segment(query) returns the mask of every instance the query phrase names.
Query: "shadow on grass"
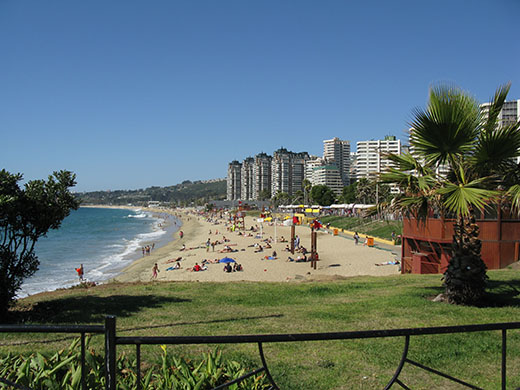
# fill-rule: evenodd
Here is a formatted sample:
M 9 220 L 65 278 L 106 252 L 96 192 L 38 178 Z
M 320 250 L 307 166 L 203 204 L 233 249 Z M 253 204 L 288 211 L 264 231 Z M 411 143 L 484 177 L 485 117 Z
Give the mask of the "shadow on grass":
M 516 307 L 520 307 L 520 280 L 513 280 L 503 281 L 491 280 L 487 282 L 486 294 L 482 303 L 477 306 L 482 307 L 504 307 L 509 306 Z
M 170 303 L 176 303 L 189 302 L 192 300 L 172 297 L 165 297 L 153 295 L 113 295 L 108 297 L 90 296 L 77 296 L 39 302 L 25 310 L 19 310 L 15 309 L 11 311 L 10 322 L 25 322 L 59 324 L 66 324 L 77 323 L 86 324 L 90 323 L 103 324 L 106 315 L 114 315 L 118 317 L 128 317 L 133 315 L 143 309 L 150 309 L 157 308 Z
M 473 306 L 481 308 L 492 307 L 520 307 L 520 280 L 510 280 L 506 281 L 496 280 L 487 280 L 486 294 L 481 301 Z M 428 297 L 432 299 L 438 295 L 444 293 L 445 289 L 441 285 L 437 287 L 429 286 L 425 288 Z

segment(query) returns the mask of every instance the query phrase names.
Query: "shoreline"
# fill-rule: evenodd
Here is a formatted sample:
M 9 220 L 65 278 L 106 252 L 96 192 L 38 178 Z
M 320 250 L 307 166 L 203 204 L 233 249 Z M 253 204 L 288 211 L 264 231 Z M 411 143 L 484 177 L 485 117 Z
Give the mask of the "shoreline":
M 107 267 L 102 266 L 103 261 L 96 259 L 95 266 L 89 268 L 88 256 L 82 261 L 87 267 L 84 280 L 87 284 L 100 285 L 109 283 L 113 278 L 118 276 L 140 259 L 141 253 L 141 247 L 155 244 L 155 248 L 152 252 L 157 251 L 166 246 L 175 240 L 175 233 L 180 227 L 181 222 L 175 214 L 174 210 L 131 206 L 83 205 L 79 208 L 92 209 L 98 209 L 129 210 L 137 214 L 142 213 L 151 217 L 154 228 L 150 232 L 142 231 L 130 240 L 139 240 L 139 246 L 130 251 L 125 248 L 120 252 L 114 253 L 108 257 L 121 256 L 122 263 L 115 262 Z M 24 283 L 29 282 L 27 285 L 22 285 L 22 289 L 17 292 L 17 300 L 43 293 L 46 293 L 63 289 L 76 288 L 81 285 L 74 271 L 74 275 L 66 283 L 56 282 L 56 280 L 46 280 L 47 277 L 37 276 L 37 280 L 31 281 L 29 277 Z M 69 261 L 65 263 L 69 267 L 78 266 Z M 153 232 L 155 232 L 159 235 L 153 238 Z M 101 273 L 97 272 L 102 269 Z
M 164 243 L 159 245 L 151 251 L 149 255 L 141 256 L 137 253 L 131 263 L 121 269 L 117 275 L 103 282 L 104 283 L 110 283 L 116 281 L 121 281 L 118 279 L 127 279 L 123 275 L 127 273 L 133 274 L 142 268 L 151 264 L 150 268 L 153 267 L 154 259 L 159 255 L 174 249 L 174 244 L 177 239 L 174 235 L 185 225 L 179 214 L 175 209 L 167 208 L 155 208 L 132 206 L 92 205 L 85 205 L 79 207 L 91 208 L 122 209 L 136 211 L 150 212 L 151 214 L 167 215 L 174 218 L 173 224 L 171 220 L 165 230 L 167 232 L 164 238 Z M 142 245 L 148 245 L 152 243 L 144 241 Z

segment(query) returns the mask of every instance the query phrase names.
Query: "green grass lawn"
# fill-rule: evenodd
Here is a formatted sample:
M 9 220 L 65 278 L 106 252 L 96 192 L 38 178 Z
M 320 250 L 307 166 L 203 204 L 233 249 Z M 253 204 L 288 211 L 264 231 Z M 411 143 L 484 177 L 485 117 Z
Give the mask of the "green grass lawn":
M 369 219 L 358 218 L 354 217 L 332 216 L 325 216 L 320 218 L 321 222 L 324 224 L 330 223 L 332 227 L 353 231 L 357 231 L 358 233 L 390 240 L 392 239 L 392 232 L 395 232 L 396 236 L 402 234 L 402 221 L 377 220 L 373 221 Z
M 489 271 L 490 281 L 489 296 L 481 307 L 465 307 L 432 302 L 431 298 L 442 292 L 440 275 L 403 275 L 387 277 L 358 277 L 329 282 L 283 283 L 174 283 L 108 284 L 90 289 L 69 289 L 27 298 L 21 301 L 12 314 L 20 322 L 62 324 L 102 324 L 106 314 L 116 315 L 118 335 L 172 336 L 187 335 L 218 335 L 349 331 L 518 321 L 520 317 L 520 270 Z M 404 339 L 393 339 L 264 344 L 265 355 L 273 376 L 282 389 L 364 389 L 381 388 L 392 376 L 401 356 Z M 412 337 L 409 358 L 442 370 L 486 389 L 500 387 L 500 331 L 467 334 Z M 55 341 L 64 335 L 42 335 L 0 334 L 0 353 L 14 352 L 54 351 L 70 344 L 70 340 Z M 401 378 L 412 389 L 461 388 L 456 385 L 408 365 L 404 368 Z M 508 366 L 509 388 L 520 387 L 520 331 L 509 331 L 508 336 Z M 255 368 L 260 364 L 255 345 L 220 345 L 225 357 L 238 359 Z M 214 345 L 168 347 L 171 352 L 187 357 L 199 357 L 202 351 L 213 350 Z M 144 365 L 154 364 L 161 353 L 159 346 L 142 346 Z M 95 348 L 102 348 L 103 336 L 93 336 Z M 133 348 L 120 347 L 118 351 L 133 354 Z

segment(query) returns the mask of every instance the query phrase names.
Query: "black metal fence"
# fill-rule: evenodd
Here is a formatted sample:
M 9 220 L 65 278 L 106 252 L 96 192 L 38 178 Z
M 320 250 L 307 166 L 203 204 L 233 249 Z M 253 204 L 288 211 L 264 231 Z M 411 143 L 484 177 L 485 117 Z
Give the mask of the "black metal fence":
M 85 333 L 105 333 L 106 390 L 116 390 L 116 354 L 118 345 L 135 345 L 137 360 L 137 379 L 136 388 L 141 389 L 140 377 L 141 355 L 141 345 L 160 345 L 227 344 L 257 344 L 262 366 L 233 381 L 228 382 L 213 389 L 223 389 L 259 373 L 264 372 L 270 384 L 270 389 L 279 389 L 268 368 L 263 349 L 263 343 L 269 343 L 363 339 L 401 337 L 405 338 L 402 356 L 392 377 L 383 389 L 388 390 L 395 384 L 404 389 L 410 389 L 399 377 L 405 365 L 408 364 L 442 377 L 471 389 L 481 389 L 481 388 L 433 368 L 427 366 L 408 358 L 408 354 L 411 337 L 430 335 L 496 331 L 501 331 L 501 389 L 505 390 L 507 381 L 507 330 L 520 329 L 520 322 L 454 326 L 360 331 L 321 333 L 278 334 L 256 335 L 204 336 L 142 337 L 121 337 L 116 334 L 116 318 L 112 316 L 107 316 L 104 325 L 92 326 L 44 326 L 16 325 L 0 325 L 0 332 L 16 332 L 77 333 L 81 334 L 81 342 L 82 388 L 86 389 L 84 378 L 85 368 L 84 343 Z M 0 382 L 18 389 L 28 389 L 1 378 Z

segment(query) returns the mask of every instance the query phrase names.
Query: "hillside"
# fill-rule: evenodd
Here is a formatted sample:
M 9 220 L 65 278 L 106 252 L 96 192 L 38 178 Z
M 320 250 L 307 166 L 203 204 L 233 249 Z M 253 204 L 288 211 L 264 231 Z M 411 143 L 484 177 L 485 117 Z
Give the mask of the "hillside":
M 210 200 L 218 200 L 225 199 L 226 195 L 226 180 L 205 181 L 186 181 L 172 186 L 164 187 L 150 187 L 145 189 L 131 190 L 101 191 L 78 193 L 76 194 L 83 204 L 124 205 L 130 204 L 135 205 L 143 205 L 150 201 L 156 201 L 174 204 L 184 206 L 192 203 L 197 204 L 203 204 Z

